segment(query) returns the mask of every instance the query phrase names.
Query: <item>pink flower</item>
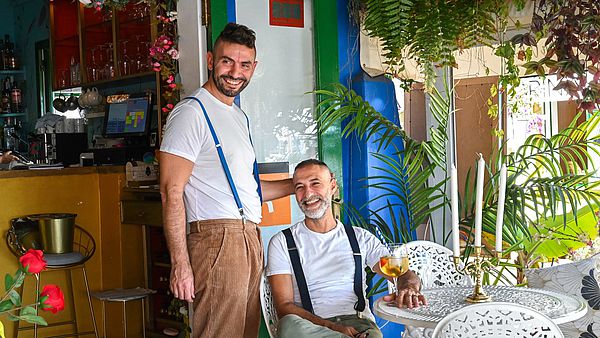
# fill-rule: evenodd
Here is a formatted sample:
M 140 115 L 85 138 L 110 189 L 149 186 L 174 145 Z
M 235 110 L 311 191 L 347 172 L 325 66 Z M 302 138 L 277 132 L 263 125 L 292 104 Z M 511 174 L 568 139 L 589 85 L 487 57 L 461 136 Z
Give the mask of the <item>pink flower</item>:
M 173 60 L 178 60 L 180 56 L 178 50 L 174 48 L 172 48 L 167 52 L 168 56 L 169 54 Z
M 168 85 L 169 87 L 173 89 L 177 87 L 178 86 L 174 83 L 172 83 Z
M 170 103 L 165 106 L 168 106 L 166 107 L 170 109 L 174 108 L 174 105 Z

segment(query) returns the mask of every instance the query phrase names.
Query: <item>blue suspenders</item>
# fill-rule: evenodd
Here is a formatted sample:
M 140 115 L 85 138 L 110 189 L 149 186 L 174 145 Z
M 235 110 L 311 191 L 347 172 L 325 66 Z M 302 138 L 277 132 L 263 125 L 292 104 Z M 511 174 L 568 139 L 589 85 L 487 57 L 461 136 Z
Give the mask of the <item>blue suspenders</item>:
M 197 97 L 186 97 L 183 99 L 191 99 L 196 101 L 200 106 L 203 112 L 216 147 L 219 158 L 227 179 L 239 212 L 243 222 L 245 223 L 247 218 L 244 213 L 243 206 L 235 185 L 220 142 L 215 131 L 203 104 Z M 259 176 L 258 175 L 258 165 L 255 157 L 253 168 L 253 176 L 257 183 L 257 192 L 262 204 L 262 193 Z M 247 121 L 249 137 L 252 146 L 252 139 L 250 135 L 249 120 L 246 114 L 244 113 Z
M 301 264 L 298 250 L 293 237 L 291 230 L 288 228 L 282 231 L 286 239 L 287 247 L 300 295 L 302 306 L 305 310 L 314 314 L 314 312 L 305 277 Z M 351 246 L 355 265 L 354 278 L 354 291 L 358 299 L 354 306 L 355 310 L 359 313 L 365 310 L 366 305 L 362 285 L 362 258 L 356 236 L 356 235 L 351 225 L 344 225 L 344 228 Z

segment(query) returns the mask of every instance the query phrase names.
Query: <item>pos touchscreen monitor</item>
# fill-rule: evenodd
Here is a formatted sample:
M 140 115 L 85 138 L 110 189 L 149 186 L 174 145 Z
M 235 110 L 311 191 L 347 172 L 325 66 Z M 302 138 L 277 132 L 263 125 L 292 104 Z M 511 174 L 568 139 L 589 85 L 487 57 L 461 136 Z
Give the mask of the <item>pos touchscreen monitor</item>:
M 104 137 L 110 137 L 147 136 L 149 131 L 151 116 L 151 95 L 131 95 L 127 100 L 120 102 L 106 104 L 107 106 L 104 122 Z

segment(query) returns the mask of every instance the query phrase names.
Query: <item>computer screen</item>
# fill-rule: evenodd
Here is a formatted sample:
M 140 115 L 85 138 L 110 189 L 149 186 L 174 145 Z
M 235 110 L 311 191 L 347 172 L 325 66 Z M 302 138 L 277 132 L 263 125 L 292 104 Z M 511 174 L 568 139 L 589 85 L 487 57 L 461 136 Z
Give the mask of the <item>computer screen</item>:
M 150 119 L 151 112 L 150 108 L 151 100 L 150 96 L 145 95 L 141 96 L 135 96 L 131 95 L 126 101 L 108 104 L 105 117 L 104 132 L 104 137 L 116 137 L 139 136 L 147 135 L 150 124 Z

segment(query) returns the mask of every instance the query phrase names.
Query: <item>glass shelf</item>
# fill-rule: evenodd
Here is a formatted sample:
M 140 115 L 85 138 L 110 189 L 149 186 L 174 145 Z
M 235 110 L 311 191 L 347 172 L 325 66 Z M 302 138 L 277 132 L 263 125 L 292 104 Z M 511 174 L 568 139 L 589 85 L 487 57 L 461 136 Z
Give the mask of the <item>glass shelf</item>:
M 20 75 L 25 74 L 25 70 L 21 69 L 16 69 L 18 70 L 0 70 L 0 76 L 5 75 Z
M 10 113 L 8 114 L 4 113 L 0 113 L 0 118 L 13 117 L 17 117 L 24 116 L 27 114 L 25 113 Z

